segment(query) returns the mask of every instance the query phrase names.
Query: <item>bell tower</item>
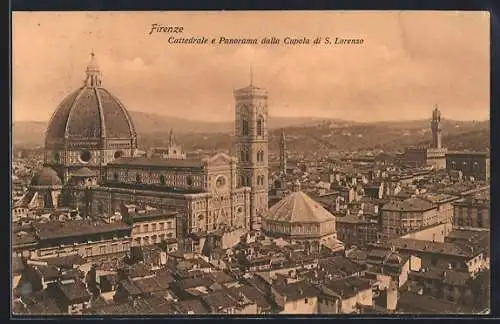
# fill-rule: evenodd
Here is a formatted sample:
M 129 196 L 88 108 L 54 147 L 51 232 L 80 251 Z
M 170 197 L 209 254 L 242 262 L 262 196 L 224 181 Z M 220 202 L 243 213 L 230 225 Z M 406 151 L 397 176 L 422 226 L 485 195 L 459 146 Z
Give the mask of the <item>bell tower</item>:
M 240 89 L 234 91 L 235 103 L 235 126 L 236 148 L 238 160 L 238 182 L 239 186 L 251 187 L 250 202 L 250 229 L 260 229 L 261 218 L 268 210 L 268 128 L 267 124 L 268 120 L 268 95 L 267 90 L 257 87 L 253 83 L 253 74 L 251 69 L 250 76 L 250 85 L 244 88 Z

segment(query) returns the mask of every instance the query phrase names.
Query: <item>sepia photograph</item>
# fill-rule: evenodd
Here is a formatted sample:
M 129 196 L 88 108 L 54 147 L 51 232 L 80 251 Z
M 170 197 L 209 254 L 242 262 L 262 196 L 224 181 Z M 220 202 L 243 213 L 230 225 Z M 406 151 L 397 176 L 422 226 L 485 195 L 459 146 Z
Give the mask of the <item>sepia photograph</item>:
M 490 314 L 490 14 L 486 11 L 79 11 L 12 12 L 12 53 L 10 257 L 11 309 L 12 316 L 164 316 L 237 315 L 260 316 L 289 315 L 382 315 L 388 317 L 406 315 Z

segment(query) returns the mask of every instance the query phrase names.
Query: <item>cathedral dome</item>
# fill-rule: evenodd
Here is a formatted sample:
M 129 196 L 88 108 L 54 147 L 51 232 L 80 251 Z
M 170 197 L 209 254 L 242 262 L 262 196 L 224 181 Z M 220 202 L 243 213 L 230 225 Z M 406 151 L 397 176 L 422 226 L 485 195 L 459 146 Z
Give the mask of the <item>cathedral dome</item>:
M 86 78 L 83 86 L 67 96 L 58 106 L 49 123 L 46 133 L 45 140 L 46 148 L 52 148 L 75 144 L 74 145 L 80 146 L 83 141 L 94 145 L 105 146 L 107 142 L 103 139 L 124 140 L 126 139 L 131 141 L 131 145 L 135 147 L 136 133 L 131 117 L 122 103 L 106 89 L 102 87 L 101 80 L 101 73 L 92 52 L 92 59 L 86 70 Z
M 52 168 L 48 167 L 44 167 L 41 171 L 34 175 L 32 179 L 30 184 L 33 186 L 58 186 L 62 185 L 62 182 L 60 178 L 57 174 Z

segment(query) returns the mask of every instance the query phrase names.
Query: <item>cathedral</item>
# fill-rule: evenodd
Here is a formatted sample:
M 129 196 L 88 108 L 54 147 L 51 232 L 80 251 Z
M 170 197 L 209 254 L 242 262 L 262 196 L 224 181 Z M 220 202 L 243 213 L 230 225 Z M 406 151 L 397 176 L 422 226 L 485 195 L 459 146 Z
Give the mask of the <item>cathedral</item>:
M 251 81 L 249 86 L 234 91 L 235 106 L 236 158 L 224 153 L 193 159 L 186 156 L 171 134 L 168 148 L 144 156 L 138 152 L 137 135 L 133 121 L 122 102 L 103 87 L 101 71 L 92 52 L 82 87 L 68 95 L 57 108 L 50 121 L 46 132 L 44 168 L 34 179 L 29 193 L 23 203 L 30 206 L 36 199 L 36 207 L 48 209 L 63 206 L 77 209 L 83 217 L 94 217 L 119 212 L 126 203 L 144 207 L 149 206 L 177 212 L 177 236 L 179 240 L 196 235 L 205 235 L 215 232 L 247 231 L 259 229 L 262 216 L 268 211 L 268 137 L 267 122 L 268 118 L 267 91 L 254 85 Z

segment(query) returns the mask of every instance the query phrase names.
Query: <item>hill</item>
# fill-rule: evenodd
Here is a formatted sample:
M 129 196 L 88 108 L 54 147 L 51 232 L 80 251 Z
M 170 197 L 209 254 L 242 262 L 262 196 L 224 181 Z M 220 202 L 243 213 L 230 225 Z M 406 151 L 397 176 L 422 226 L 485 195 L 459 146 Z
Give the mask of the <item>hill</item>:
M 293 152 L 315 152 L 369 150 L 382 150 L 386 151 L 401 150 L 405 147 L 417 145 L 427 145 L 430 141 L 429 120 L 395 121 L 368 123 L 361 123 L 341 120 L 314 118 L 298 118 L 276 117 L 271 116 L 269 122 L 270 130 L 269 134 L 270 150 L 277 152 L 281 127 L 286 131 L 288 149 Z M 167 144 L 170 128 L 174 128 L 178 140 L 187 151 L 206 150 L 232 150 L 234 141 L 233 134 L 233 122 L 210 122 L 198 121 L 139 112 L 130 112 L 139 136 L 139 145 L 143 148 L 154 146 L 163 146 Z M 456 121 L 443 119 L 443 145 L 452 150 L 468 149 L 473 150 L 483 150 L 489 146 L 490 130 L 489 121 Z M 47 122 L 18 122 L 13 124 L 13 144 L 17 146 L 30 147 L 43 145 L 44 132 Z
M 130 111 L 130 114 L 139 135 L 147 137 L 156 136 L 165 136 L 162 133 L 170 131 L 173 128 L 176 134 L 188 134 L 197 133 L 202 134 L 225 133 L 229 133 L 233 132 L 234 126 L 233 121 L 215 122 L 198 121 L 181 118 L 149 113 Z M 24 146 L 32 146 L 43 145 L 44 133 L 49 122 L 37 122 L 24 121 L 13 123 L 13 144 Z M 296 125 L 314 125 L 323 120 L 321 118 L 307 117 L 303 118 L 285 117 L 275 117 L 270 117 L 269 124 L 270 129 L 288 127 Z M 340 120 L 334 120 L 340 125 L 348 123 Z

